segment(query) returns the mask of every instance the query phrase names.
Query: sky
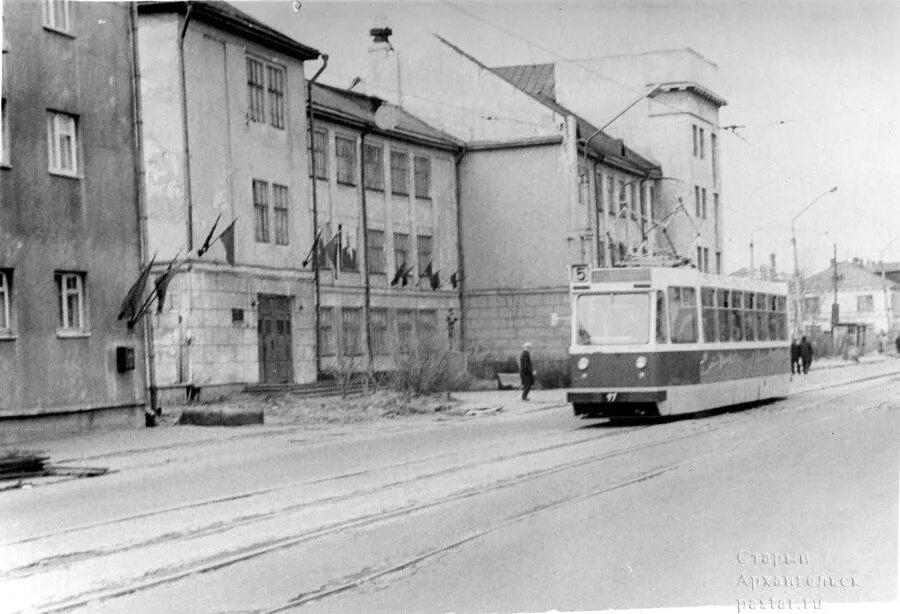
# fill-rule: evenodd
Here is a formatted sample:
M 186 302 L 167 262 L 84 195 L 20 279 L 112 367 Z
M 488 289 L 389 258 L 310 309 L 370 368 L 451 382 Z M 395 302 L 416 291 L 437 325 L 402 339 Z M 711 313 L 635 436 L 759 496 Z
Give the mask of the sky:
M 360 2 L 260 0 L 233 4 L 286 34 L 331 56 L 320 81 L 347 88 L 355 76 L 366 77 L 370 27 L 383 24 L 392 28 L 394 46 L 401 50 L 403 41 L 429 33 L 439 34 L 490 66 L 531 63 L 578 61 L 582 58 L 690 47 L 718 65 L 720 93 L 729 103 L 720 110 L 720 126 L 741 126 L 720 132 L 726 272 L 750 266 L 752 241 L 756 267 L 775 254 L 779 271 L 792 272 L 791 222 L 794 215 L 800 268 L 810 274 L 828 267 L 836 244 L 839 261 L 854 258 L 900 262 L 900 2 L 895 0 L 597 1 L 536 2 L 428 1 Z M 309 76 L 319 67 L 312 61 L 306 69 Z M 614 122 L 606 131 L 616 136 Z M 808 210 L 799 212 L 823 194 Z

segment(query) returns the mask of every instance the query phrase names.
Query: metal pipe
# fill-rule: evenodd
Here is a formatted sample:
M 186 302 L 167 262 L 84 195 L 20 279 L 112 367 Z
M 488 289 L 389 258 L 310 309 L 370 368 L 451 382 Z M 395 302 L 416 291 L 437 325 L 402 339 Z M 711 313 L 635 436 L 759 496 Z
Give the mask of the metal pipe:
M 189 253 L 193 248 L 193 213 L 192 208 L 190 148 L 186 78 L 186 72 L 184 52 L 184 43 L 188 26 L 193 8 L 193 3 L 188 0 L 186 10 L 179 36 L 179 55 L 182 101 L 182 129 L 184 145 L 184 187 L 185 201 L 187 208 L 187 249 Z
M 373 357 L 371 344 L 370 323 L 371 289 L 368 267 L 367 207 L 365 177 L 365 137 L 369 132 L 369 128 L 364 128 L 360 135 L 360 184 L 362 225 L 361 223 L 362 252 L 364 256 L 362 271 L 364 286 L 364 335 L 366 346 L 367 372 L 368 378 L 365 386 L 370 384 L 373 368 Z
M 135 191 L 138 216 L 138 251 L 141 268 L 149 261 L 148 236 L 148 222 L 144 183 L 143 139 L 142 141 L 143 122 L 140 87 L 141 82 L 138 41 L 138 17 L 137 2 L 130 4 L 132 64 L 133 126 L 134 135 Z M 152 322 L 143 317 L 144 356 L 146 385 L 148 390 L 151 414 L 155 416 L 158 408 L 155 362 L 155 354 Z
M 313 77 L 307 81 L 307 95 L 310 154 L 312 169 L 312 175 L 311 179 L 312 187 L 313 235 L 314 308 L 315 348 L 315 359 L 316 379 L 318 380 L 321 374 L 320 305 L 320 286 L 319 247 L 316 242 L 319 237 L 317 201 L 317 187 L 318 179 L 316 171 L 316 162 L 314 122 L 315 115 L 312 97 L 312 85 L 327 67 L 329 58 L 328 54 L 321 54 L 323 63 Z

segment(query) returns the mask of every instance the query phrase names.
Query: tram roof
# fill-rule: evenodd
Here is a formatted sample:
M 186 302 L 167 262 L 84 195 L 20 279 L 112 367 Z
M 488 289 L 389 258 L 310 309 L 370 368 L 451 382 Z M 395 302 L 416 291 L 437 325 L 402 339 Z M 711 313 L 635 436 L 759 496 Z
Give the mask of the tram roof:
M 646 284 L 653 286 L 678 284 L 682 285 L 731 289 L 750 292 L 788 294 L 788 284 L 784 282 L 750 279 L 702 272 L 692 267 L 614 267 L 610 268 L 594 268 L 590 270 L 590 285 L 601 283 Z M 579 283 L 573 283 L 573 287 L 577 287 Z M 580 284 L 587 287 L 589 284 Z

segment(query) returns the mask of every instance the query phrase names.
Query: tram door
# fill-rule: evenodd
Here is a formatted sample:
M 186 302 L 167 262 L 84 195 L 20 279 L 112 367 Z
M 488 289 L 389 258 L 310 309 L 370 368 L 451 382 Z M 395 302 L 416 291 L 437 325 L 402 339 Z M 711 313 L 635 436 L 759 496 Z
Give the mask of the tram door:
M 293 381 L 291 321 L 291 297 L 259 295 L 258 300 L 258 340 L 260 379 L 260 383 L 289 383 Z

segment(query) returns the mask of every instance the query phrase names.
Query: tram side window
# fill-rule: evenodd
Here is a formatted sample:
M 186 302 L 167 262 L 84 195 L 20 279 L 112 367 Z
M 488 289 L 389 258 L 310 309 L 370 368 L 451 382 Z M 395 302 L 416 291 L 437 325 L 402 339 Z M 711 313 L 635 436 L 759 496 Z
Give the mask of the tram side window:
M 701 288 L 702 321 L 704 342 L 715 342 L 717 338 L 717 329 L 716 294 L 716 290 L 712 288 Z
M 769 334 L 766 308 L 768 303 L 767 300 L 767 296 L 763 294 L 756 294 L 756 313 L 757 325 L 758 339 L 762 341 L 768 340 L 770 338 Z
M 743 314 L 744 338 L 747 341 L 752 341 L 756 339 L 756 325 L 755 302 L 755 295 L 752 293 L 744 293 L 744 310 Z
M 769 333 L 769 338 L 772 340 L 776 340 L 780 338 L 779 331 L 779 317 L 777 303 L 778 297 L 772 296 L 767 296 L 767 309 Z
M 698 338 L 697 314 L 696 309 L 696 293 L 694 288 L 682 287 L 670 287 L 668 291 L 669 313 L 671 339 L 672 343 L 696 343 Z
M 743 334 L 742 320 L 743 298 L 743 294 L 732 290 L 731 295 L 731 335 L 733 341 L 741 341 L 744 339 Z
M 665 301 L 665 293 L 661 291 L 657 291 L 656 296 L 656 339 L 657 343 L 668 343 L 668 322 Z
M 778 338 L 781 340 L 787 340 L 788 336 L 787 327 L 786 298 L 782 296 L 777 298 L 778 314 Z
M 730 290 L 719 289 L 716 294 L 718 318 L 718 340 L 723 342 L 731 340 L 730 305 Z

